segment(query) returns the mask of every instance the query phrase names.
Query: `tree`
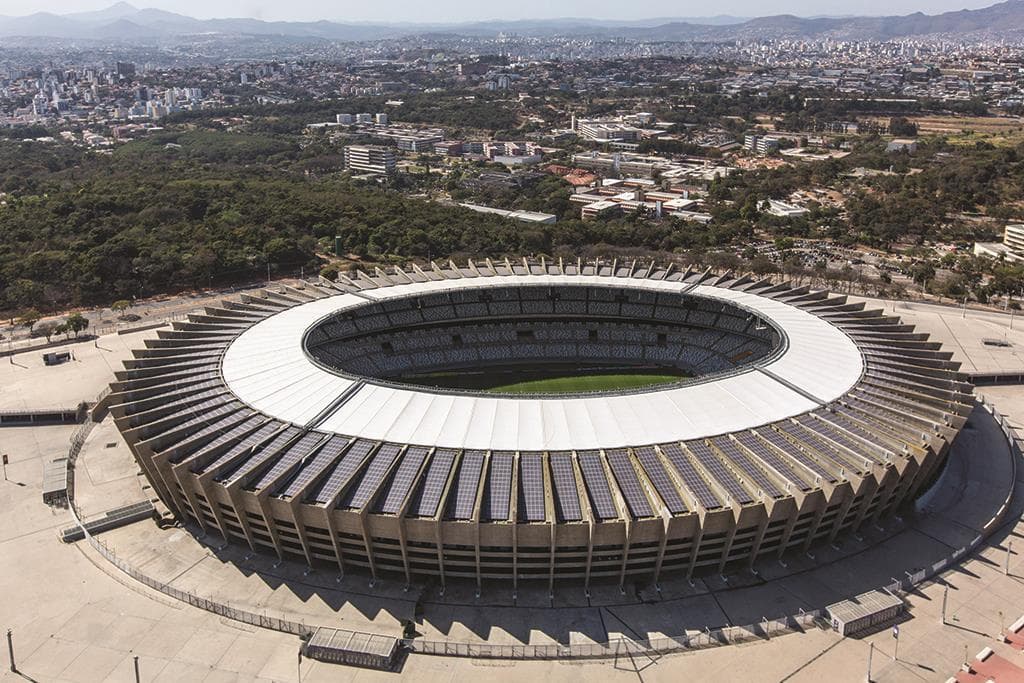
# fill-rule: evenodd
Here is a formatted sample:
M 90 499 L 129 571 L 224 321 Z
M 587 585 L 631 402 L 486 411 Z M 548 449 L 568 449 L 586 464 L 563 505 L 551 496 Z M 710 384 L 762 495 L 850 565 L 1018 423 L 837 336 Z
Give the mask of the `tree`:
M 59 321 L 45 321 L 36 325 L 34 329 L 34 333 L 40 335 L 45 336 L 48 343 L 52 340 L 53 335 L 57 333 L 60 326 Z
M 895 136 L 908 137 L 912 137 L 917 135 L 918 129 L 917 124 L 909 120 L 905 117 L 891 117 L 889 123 L 889 133 Z
M 111 304 L 111 310 L 117 314 L 119 318 L 123 318 L 126 311 L 130 308 L 131 304 L 128 300 L 121 299 L 116 301 Z
M 64 324 L 68 333 L 73 333 L 76 338 L 78 337 L 80 332 L 84 331 L 89 325 L 89 320 L 77 312 L 71 314 L 66 320 Z
M 15 308 L 19 308 L 32 307 L 38 304 L 42 296 L 42 288 L 38 283 L 26 278 L 20 278 L 13 281 L 4 291 L 4 297 L 9 305 Z
M 334 264 L 329 264 L 320 269 L 320 276 L 330 281 L 337 281 L 339 273 L 338 265 Z
M 19 324 L 29 329 L 30 333 L 34 327 L 39 321 L 41 319 L 41 315 L 35 308 L 30 308 L 22 312 L 18 319 Z

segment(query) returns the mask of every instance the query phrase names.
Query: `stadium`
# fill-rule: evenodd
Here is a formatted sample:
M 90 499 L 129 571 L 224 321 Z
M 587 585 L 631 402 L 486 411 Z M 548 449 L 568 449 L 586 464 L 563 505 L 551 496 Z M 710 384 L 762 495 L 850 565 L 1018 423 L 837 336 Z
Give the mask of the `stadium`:
M 272 288 L 209 308 L 151 339 L 119 373 L 108 402 L 117 425 L 158 497 L 179 520 L 251 549 L 316 568 L 381 577 L 508 584 L 565 582 L 589 588 L 592 581 L 646 581 L 752 569 L 756 560 L 800 553 L 895 514 L 932 484 L 972 406 L 971 389 L 947 351 L 895 318 L 828 292 L 745 276 L 656 264 L 506 259 L 366 272 L 312 285 Z

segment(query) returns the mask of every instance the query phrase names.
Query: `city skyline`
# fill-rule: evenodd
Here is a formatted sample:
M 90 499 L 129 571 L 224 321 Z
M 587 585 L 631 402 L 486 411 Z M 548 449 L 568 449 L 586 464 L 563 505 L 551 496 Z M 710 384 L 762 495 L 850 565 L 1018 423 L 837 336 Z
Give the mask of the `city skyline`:
M 185 0 L 168 0 L 161 2 L 132 3 L 139 9 L 152 8 L 202 19 L 221 18 L 250 18 L 268 21 L 324 21 L 391 24 L 414 23 L 430 24 L 487 21 L 539 21 L 578 18 L 606 21 L 630 21 L 733 17 L 740 18 L 791 14 L 803 17 L 876 16 L 896 15 L 917 12 L 935 14 L 963 9 L 977 9 L 995 4 L 987 0 L 942 0 L 927 2 L 908 0 L 893 2 L 870 0 L 858 6 L 853 13 L 846 3 L 814 3 L 807 0 L 792 0 L 774 5 L 767 11 L 763 5 L 747 0 L 737 0 L 716 5 L 716 12 L 707 12 L 705 6 L 694 3 L 681 5 L 664 0 L 655 0 L 645 6 L 642 14 L 623 12 L 621 3 L 573 0 L 555 5 L 537 0 L 529 0 L 500 8 L 457 0 L 442 0 L 428 6 L 400 1 L 387 6 L 361 5 L 338 10 L 337 6 L 318 0 L 296 0 L 284 7 L 277 3 Z M 24 12 L 25 6 L 12 0 L 0 0 L 0 16 L 15 17 L 44 12 L 61 15 L 108 10 L 114 3 L 105 0 L 46 0 L 32 5 L 33 12 Z

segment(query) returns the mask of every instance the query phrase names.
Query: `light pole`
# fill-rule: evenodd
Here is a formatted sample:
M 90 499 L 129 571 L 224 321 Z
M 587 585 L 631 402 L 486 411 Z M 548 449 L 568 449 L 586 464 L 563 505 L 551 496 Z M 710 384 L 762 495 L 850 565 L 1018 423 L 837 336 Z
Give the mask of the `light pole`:
M 948 596 L 948 586 L 945 586 L 944 589 L 942 606 L 941 617 L 941 624 L 944 625 L 946 624 L 946 616 Z
M 135 680 L 136 683 L 140 683 L 139 656 L 133 656 Z
M 13 646 L 12 632 L 9 628 L 6 633 L 7 637 L 7 641 L 9 653 L 10 671 L 17 673 L 17 669 L 15 661 Z
M 872 661 L 874 646 L 873 642 L 869 644 L 869 649 L 868 658 L 866 679 L 866 683 L 871 683 L 872 680 L 871 675 Z
M 1004 568 L 1004 575 L 1009 576 L 1010 574 L 1010 561 L 1012 553 L 1012 540 L 1008 540 L 1007 545 L 1007 549 Z M 6 465 L 6 455 L 4 461 Z M 5 479 L 6 477 L 6 469 L 5 471 Z

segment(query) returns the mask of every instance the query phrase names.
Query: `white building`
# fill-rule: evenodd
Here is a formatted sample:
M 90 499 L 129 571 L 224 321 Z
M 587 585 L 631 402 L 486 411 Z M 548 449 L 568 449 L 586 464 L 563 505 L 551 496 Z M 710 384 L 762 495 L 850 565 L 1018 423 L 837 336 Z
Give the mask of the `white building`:
M 1006 226 L 1004 232 L 1004 239 L 1002 243 L 987 243 L 979 242 L 974 245 L 974 254 L 980 256 L 987 256 L 993 258 L 1002 258 L 1009 262 L 1024 262 L 1024 224 L 1012 224 Z
M 345 169 L 353 172 L 368 173 L 383 175 L 394 173 L 396 166 L 396 154 L 392 148 L 380 146 L 362 145 L 351 145 L 344 148 L 344 161 Z

